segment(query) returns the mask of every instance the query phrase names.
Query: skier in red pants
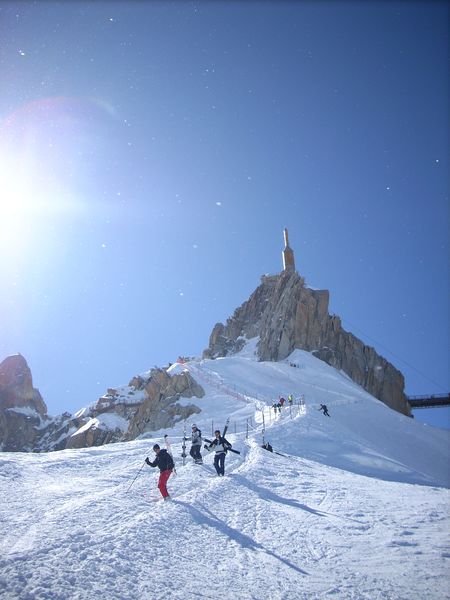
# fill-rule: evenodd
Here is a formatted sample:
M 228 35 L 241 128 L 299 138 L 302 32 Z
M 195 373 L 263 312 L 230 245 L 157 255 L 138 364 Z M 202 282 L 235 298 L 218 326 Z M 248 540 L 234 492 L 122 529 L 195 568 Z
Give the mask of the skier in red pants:
M 158 487 L 162 495 L 164 500 L 170 500 L 170 496 L 166 487 L 168 479 L 173 471 L 174 465 L 173 459 L 165 449 L 161 449 L 159 445 L 156 444 L 152 447 L 156 455 L 155 459 L 152 463 L 147 456 L 145 462 L 152 467 L 158 467 L 160 470 L 160 474 L 158 483 Z

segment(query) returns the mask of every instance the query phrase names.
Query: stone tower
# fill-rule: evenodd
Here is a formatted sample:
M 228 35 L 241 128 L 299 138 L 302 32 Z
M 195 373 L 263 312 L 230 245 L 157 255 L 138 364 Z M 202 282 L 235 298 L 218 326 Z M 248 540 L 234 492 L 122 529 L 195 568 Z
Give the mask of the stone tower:
M 288 235 L 288 231 L 285 227 L 284 232 L 284 237 L 285 247 L 282 253 L 283 263 L 283 271 L 295 272 L 295 265 L 294 254 L 293 250 L 292 250 L 289 245 Z

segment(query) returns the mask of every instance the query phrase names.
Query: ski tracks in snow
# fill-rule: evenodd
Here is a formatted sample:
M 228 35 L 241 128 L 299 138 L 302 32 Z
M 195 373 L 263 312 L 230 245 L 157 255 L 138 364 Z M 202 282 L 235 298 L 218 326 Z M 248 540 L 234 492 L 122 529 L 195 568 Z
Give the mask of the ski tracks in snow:
M 441 510 L 430 510 L 430 489 L 405 484 L 379 481 L 293 457 L 282 457 L 253 446 L 246 460 L 227 477 L 218 481 L 220 488 L 202 490 L 194 514 L 195 518 L 214 533 L 218 545 L 226 549 L 227 567 L 211 558 L 213 573 L 217 571 L 232 597 L 237 594 L 242 598 L 306 599 L 325 598 L 369 600 L 386 599 L 411 600 L 411 589 L 422 591 L 424 597 L 447 598 L 446 582 L 436 574 L 442 573 L 449 555 L 444 532 L 436 527 L 437 522 L 449 522 L 445 510 L 445 501 L 441 502 Z M 440 562 L 434 571 L 429 569 L 430 556 L 440 554 Z M 417 566 L 417 555 L 424 553 L 423 568 Z M 207 590 L 212 588 L 208 575 L 203 583 Z M 436 488 L 436 497 L 446 493 Z M 408 554 L 412 560 L 405 566 Z M 418 511 L 422 517 L 416 522 Z
M 170 478 L 168 486 L 175 499 L 171 502 L 150 502 L 158 493 L 156 486 L 158 472 L 145 466 L 128 494 L 129 485 L 141 464 L 142 446 L 110 448 L 97 455 L 95 451 L 41 455 L 18 455 L 0 466 L 3 489 L 2 524 L 4 532 L 0 562 L 0 588 L 6 600 L 90 600 L 101 597 L 110 600 L 184 600 L 195 597 L 252 600 L 387 600 L 411 600 L 411 589 L 417 597 L 440 599 L 449 598 L 444 574 L 450 555 L 446 533 L 448 522 L 448 491 L 368 478 L 292 456 L 280 456 L 262 449 L 252 441 L 241 456 L 227 455 L 225 478 L 215 476 L 208 455 L 204 467 L 189 462 Z

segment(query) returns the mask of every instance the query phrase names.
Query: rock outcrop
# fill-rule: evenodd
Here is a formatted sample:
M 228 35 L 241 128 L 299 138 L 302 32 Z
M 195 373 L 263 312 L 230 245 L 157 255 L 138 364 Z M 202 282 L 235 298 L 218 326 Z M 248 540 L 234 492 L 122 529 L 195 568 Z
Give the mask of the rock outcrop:
M 200 409 L 193 404 L 183 405 L 179 403 L 180 398 L 204 397 L 204 390 L 191 376 L 187 371 L 171 376 L 165 369 L 153 368 L 147 376 L 134 376 L 129 385 L 119 389 L 109 389 L 106 395 L 101 397 L 96 404 L 83 412 L 85 424 L 68 438 L 66 447 L 75 448 L 94 446 L 107 443 L 134 439 L 144 433 L 170 427 L 193 414 L 199 413 Z
M 314 290 L 306 286 L 303 278 L 295 272 L 284 271 L 278 275 L 262 277 L 261 284 L 224 324 L 216 324 L 210 336 L 209 346 L 204 352 L 204 358 L 214 358 L 235 353 L 241 349 L 246 340 L 259 335 L 258 354 L 259 360 L 276 361 L 284 359 L 296 348 L 312 352 L 315 356 L 342 371 L 371 394 L 392 408 L 404 414 L 410 415 L 410 407 L 404 395 L 404 377 L 394 366 L 351 333 L 344 330 L 339 317 L 328 314 L 329 292 L 325 290 Z
M 33 450 L 37 443 L 42 429 L 48 419 L 46 406 L 39 391 L 33 387 L 31 371 L 24 357 L 18 354 L 6 358 L 0 365 L 0 448 L 4 451 L 12 451 Z

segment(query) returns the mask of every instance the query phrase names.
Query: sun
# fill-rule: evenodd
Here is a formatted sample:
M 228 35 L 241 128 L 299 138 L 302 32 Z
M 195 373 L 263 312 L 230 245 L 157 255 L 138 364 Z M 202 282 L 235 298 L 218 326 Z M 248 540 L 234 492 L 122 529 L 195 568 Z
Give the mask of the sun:
M 13 263 L 27 264 L 45 256 L 47 261 L 51 253 L 52 239 L 63 236 L 64 225 L 67 221 L 79 215 L 82 204 L 68 188 L 45 168 L 45 163 L 37 162 L 34 156 L 25 154 L 6 152 L 0 146 L 0 263 L 11 269 Z
M 69 224 L 72 231 L 87 217 L 102 209 L 98 199 L 91 194 L 97 177 L 96 160 L 103 155 L 106 141 L 114 137 L 115 118 L 107 104 L 91 99 L 56 97 L 35 100 L 19 108 L 0 121 L 0 240 L 1 262 L 8 262 L 7 256 L 14 249 L 15 255 L 37 260 L 36 253 L 50 252 L 50 246 L 58 241 L 59 247 L 68 244 L 66 233 Z
M 33 174 L 17 162 L 0 151 L 0 214 L 1 232 L 0 241 L 3 246 L 17 241 L 27 233 L 35 215 L 39 198 L 39 191 L 33 183 Z

